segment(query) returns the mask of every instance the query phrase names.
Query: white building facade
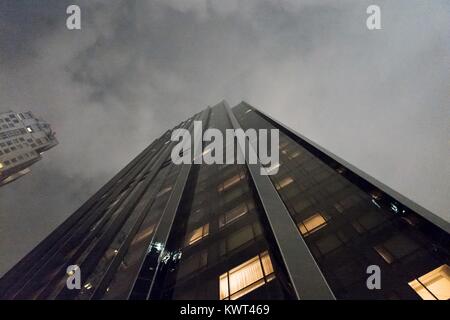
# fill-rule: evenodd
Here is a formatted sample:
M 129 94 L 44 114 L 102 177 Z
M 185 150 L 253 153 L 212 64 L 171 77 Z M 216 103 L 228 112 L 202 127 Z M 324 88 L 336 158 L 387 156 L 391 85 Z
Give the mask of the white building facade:
M 9 111 L 0 113 L 0 186 L 4 185 L 13 181 L 30 172 L 30 166 L 42 158 L 42 153 L 57 145 L 58 141 L 56 140 L 55 135 L 48 123 L 34 116 L 31 112 L 19 113 Z

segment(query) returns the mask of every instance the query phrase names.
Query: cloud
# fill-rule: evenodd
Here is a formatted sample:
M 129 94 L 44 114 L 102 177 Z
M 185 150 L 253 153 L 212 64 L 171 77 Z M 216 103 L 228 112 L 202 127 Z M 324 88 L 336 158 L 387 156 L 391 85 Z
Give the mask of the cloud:
M 202 109 L 225 98 L 232 105 L 244 100 L 258 107 L 432 211 L 449 220 L 448 179 L 448 113 L 450 76 L 448 72 L 449 61 L 450 11 L 446 1 L 378 1 L 382 11 L 382 30 L 370 32 L 365 27 L 367 1 L 184 1 L 52 1 L 45 2 L 2 1 L 0 5 L 0 79 L 1 109 L 29 110 L 51 122 L 61 144 L 45 154 L 43 161 L 33 166 L 31 175 L 0 189 L 0 274 L 9 268 L 78 207 L 103 184 L 161 133 Z M 82 8 L 82 31 L 68 31 L 65 27 L 65 7 L 77 2 Z

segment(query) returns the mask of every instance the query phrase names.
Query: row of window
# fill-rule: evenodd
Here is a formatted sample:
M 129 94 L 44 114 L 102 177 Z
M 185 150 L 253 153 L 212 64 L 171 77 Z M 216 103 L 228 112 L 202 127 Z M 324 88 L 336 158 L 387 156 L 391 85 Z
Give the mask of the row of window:
M 0 132 L 0 139 L 2 140 L 6 139 L 20 135 L 26 134 L 27 132 L 25 129 L 21 128 L 20 129 L 16 129 L 2 132 Z
M 10 165 L 13 165 L 19 162 L 22 162 L 29 159 L 33 158 L 35 156 L 31 153 L 25 153 L 20 155 L 19 155 L 16 157 L 11 158 L 0 163 L 0 169 L 2 169 Z
M 0 143 L 0 147 L 4 148 L 5 149 L 0 149 L 0 156 L 17 150 L 26 147 L 36 148 L 37 146 L 49 141 L 46 137 L 34 139 L 36 143 L 34 143 L 32 138 L 28 138 L 25 143 L 25 140 L 22 136 L 21 138 L 19 138 Z

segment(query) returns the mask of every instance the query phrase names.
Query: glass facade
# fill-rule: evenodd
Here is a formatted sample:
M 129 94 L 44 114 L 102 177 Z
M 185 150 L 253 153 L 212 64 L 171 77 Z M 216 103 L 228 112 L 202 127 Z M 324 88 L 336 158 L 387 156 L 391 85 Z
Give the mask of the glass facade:
M 236 126 L 233 117 L 243 129 L 280 129 L 279 162 L 268 170 L 278 169 L 278 173 L 266 177 L 271 189 L 263 186 L 261 180 L 255 178 L 248 164 L 189 164 L 175 165 L 171 160 L 171 149 L 177 143 L 170 140 L 173 128 L 157 139 L 32 251 L 0 280 L 0 298 L 9 299 L 206 299 L 215 300 L 260 299 L 301 299 L 305 291 L 314 290 L 314 286 L 301 287 L 302 279 L 313 278 L 313 273 L 337 299 L 450 299 L 450 238 L 448 233 L 375 186 L 274 120 L 243 102 L 230 111 L 225 102 L 197 114 L 176 126 L 194 132 L 194 120 L 201 120 L 204 129 L 215 128 L 222 132 Z M 71 265 L 79 266 L 82 276 L 81 290 L 68 290 L 66 269 Z M 383 286 L 378 290 L 369 290 L 366 283 L 368 277 L 367 268 L 372 265 L 380 266 Z M 273 222 L 273 212 L 286 213 L 286 229 L 298 238 L 287 245 L 283 233 Z M 302 270 L 302 261 L 295 262 L 290 257 L 300 257 L 309 261 L 312 269 Z M 277 200 L 267 205 L 269 196 L 275 196 Z M 203 154 L 211 152 L 202 143 Z
M 432 225 L 418 215 L 366 182 L 357 180 L 346 168 L 322 155 L 311 147 L 305 148 L 305 143 L 293 135 L 247 104 L 242 104 L 233 110 L 243 128 L 267 129 L 276 128 L 280 129 L 280 166 L 277 174 L 269 176 L 292 217 L 337 299 L 414 299 L 419 297 L 411 289 L 410 281 L 442 265 L 448 268 L 450 243 L 448 233 Z M 380 290 L 368 290 L 366 285 L 367 269 L 370 265 L 380 266 L 382 273 L 382 286 Z M 442 281 L 446 285 L 444 291 L 450 293 L 450 283 Z

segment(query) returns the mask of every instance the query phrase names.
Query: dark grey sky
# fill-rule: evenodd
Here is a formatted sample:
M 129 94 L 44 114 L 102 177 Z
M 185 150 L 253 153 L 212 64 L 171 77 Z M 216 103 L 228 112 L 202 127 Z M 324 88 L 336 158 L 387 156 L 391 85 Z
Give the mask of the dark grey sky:
M 0 189 L 0 275 L 6 271 L 159 134 L 203 108 L 225 99 L 232 105 L 244 100 L 263 110 L 450 222 L 449 178 L 450 28 L 450 3 L 446 1 L 396 1 L 237 0 L 71 1 L 39 1 L 1 0 L 0 5 L 0 110 L 30 110 L 49 121 L 56 132 L 60 145 L 45 154 L 43 160 L 32 167 L 32 174 Z M 66 6 L 73 3 L 80 4 L 82 11 L 82 31 L 69 31 L 65 28 Z M 366 27 L 366 7 L 374 3 L 381 6 L 383 30 L 369 31 Z

